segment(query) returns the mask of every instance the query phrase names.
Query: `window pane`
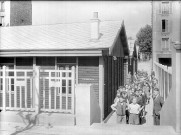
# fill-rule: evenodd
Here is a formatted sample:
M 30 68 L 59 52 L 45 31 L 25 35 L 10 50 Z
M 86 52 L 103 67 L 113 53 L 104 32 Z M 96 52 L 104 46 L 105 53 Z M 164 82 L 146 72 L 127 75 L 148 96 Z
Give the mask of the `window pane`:
M 165 20 L 162 20 L 162 32 L 165 32 Z
M 11 84 L 14 84 L 14 79 L 11 79 Z
M 14 85 L 11 85 L 11 91 L 14 91 Z
M 62 86 L 66 86 L 66 80 L 62 80 Z
M 62 74 L 62 77 L 66 77 L 66 73 L 64 71 Z
M 68 86 L 71 86 L 72 82 L 70 79 L 69 82 Z
M 62 87 L 62 93 L 64 93 L 65 95 L 66 91 L 66 87 Z
M 76 57 L 57 57 L 57 63 L 76 63 Z
M 69 94 L 71 94 L 71 87 L 69 87 Z

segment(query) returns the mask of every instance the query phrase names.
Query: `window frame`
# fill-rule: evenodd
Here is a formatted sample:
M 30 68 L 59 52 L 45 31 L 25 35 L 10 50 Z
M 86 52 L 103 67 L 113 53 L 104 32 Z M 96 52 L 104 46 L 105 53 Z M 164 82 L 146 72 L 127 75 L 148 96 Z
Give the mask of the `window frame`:
M 163 37 L 161 38 L 161 49 L 162 51 L 170 51 L 170 38 L 167 36 L 167 37 Z M 163 39 L 168 39 L 168 46 L 166 45 L 166 40 L 164 44 L 164 47 L 163 47 Z M 169 48 L 167 49 L 167 48 Z M 166 47 L 167 46 L 167 47 Z
M 168 1 L 162 1 L 161 4 L 161 14 L 164 15 L 168 15 L 172 12 L 169 10 L 171 10 L 170 6 L 171 8 L 171 3 Z M 162 3 L 167 3 L 168 5 L 167 4 L 168 8 L 167 6 L 168 10 L 168 11 L 162 9 L 167 9 L 163 7 L 167 7 L 164 5 L 167 5 Z
M 163 18 L 161 20 L 161 33 L 166 34 L 166 33 L 170 33 L 170 24 L 169 19 Z M 165 20 L 165 29 L 164 30 L 166 31 L 163 31 L 163 20 Z

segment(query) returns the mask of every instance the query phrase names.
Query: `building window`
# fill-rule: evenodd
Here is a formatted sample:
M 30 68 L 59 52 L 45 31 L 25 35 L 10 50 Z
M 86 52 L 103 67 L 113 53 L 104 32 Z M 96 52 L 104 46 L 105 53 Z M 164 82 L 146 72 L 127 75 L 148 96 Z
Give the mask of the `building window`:
M 163 19 L 162 22 L 162 32 L 167 33 L 165 32 L 170 32 L 168 31 L 169 27 L 168 24 L 169 26 L 168 21 L 169 20 Z
M 1 1 L 0 4 L 0 12 L 4 12 L 4 1 Z
M 170 3 L 167 1 L 163 2 L 161 4 L 161 13 L 164 14 L 169 14 L 170 12 Z
M 170 66 L 168 67 L 172 66 L 172 63 L 171 58 L 159 58 L 159 63 L 166 66 Z
M 0 26 L 3 26 L 4 24 L 4 17 L 2 16 L 0 16 Z
M 169 51 L 170 50 L 169 39 L 170 38 L 162 38 L 162 50 L 165 51 Z

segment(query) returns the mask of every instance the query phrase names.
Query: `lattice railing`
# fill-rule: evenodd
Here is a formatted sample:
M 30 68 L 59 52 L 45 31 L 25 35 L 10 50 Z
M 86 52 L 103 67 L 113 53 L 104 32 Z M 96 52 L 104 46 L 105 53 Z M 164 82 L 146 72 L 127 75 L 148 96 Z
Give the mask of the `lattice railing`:
M 39 70 L 38 76 L 36 74 L 34 70 L 6 69 L 5 65 L 2 70 L 1 68 L 0 71 L 0 108 L 5 111 L 10 110 L 33 111 L 35 111 L 35 105 L 37 101 L 35 98 L 39 97 L 38 102 L 38 107 L 41 111 L 56 112 L 68 112 L 73 113 L 74 111 L 74 100 L 75 72 L 75 68 L 73 67 L 69 70 Z M 37 80 L 37 77 L 39 81 L 38 86 L 35 81 Z M 39 94 L 38 96 L 35 94 Z

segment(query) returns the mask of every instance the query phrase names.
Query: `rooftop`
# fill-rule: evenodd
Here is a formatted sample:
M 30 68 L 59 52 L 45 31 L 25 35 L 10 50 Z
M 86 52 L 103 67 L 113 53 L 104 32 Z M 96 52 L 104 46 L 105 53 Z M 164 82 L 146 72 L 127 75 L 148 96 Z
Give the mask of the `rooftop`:
M 61 24 L 47 25 L 25 26 L 3 27 L 0 28 L 0 49 L 1 51 L 10 50 L 56 50 L 89 49 L 95 49 L 110 48 L 114 43 L 114 41 L 122 25 L 122 21 L 101 21 L 100 24 L 100 34 L 101 34 L 100 38 L 96 41 L 91 41 L 90 34 L 91 33 L 90 22 L 84 23 L 77 23 Z

